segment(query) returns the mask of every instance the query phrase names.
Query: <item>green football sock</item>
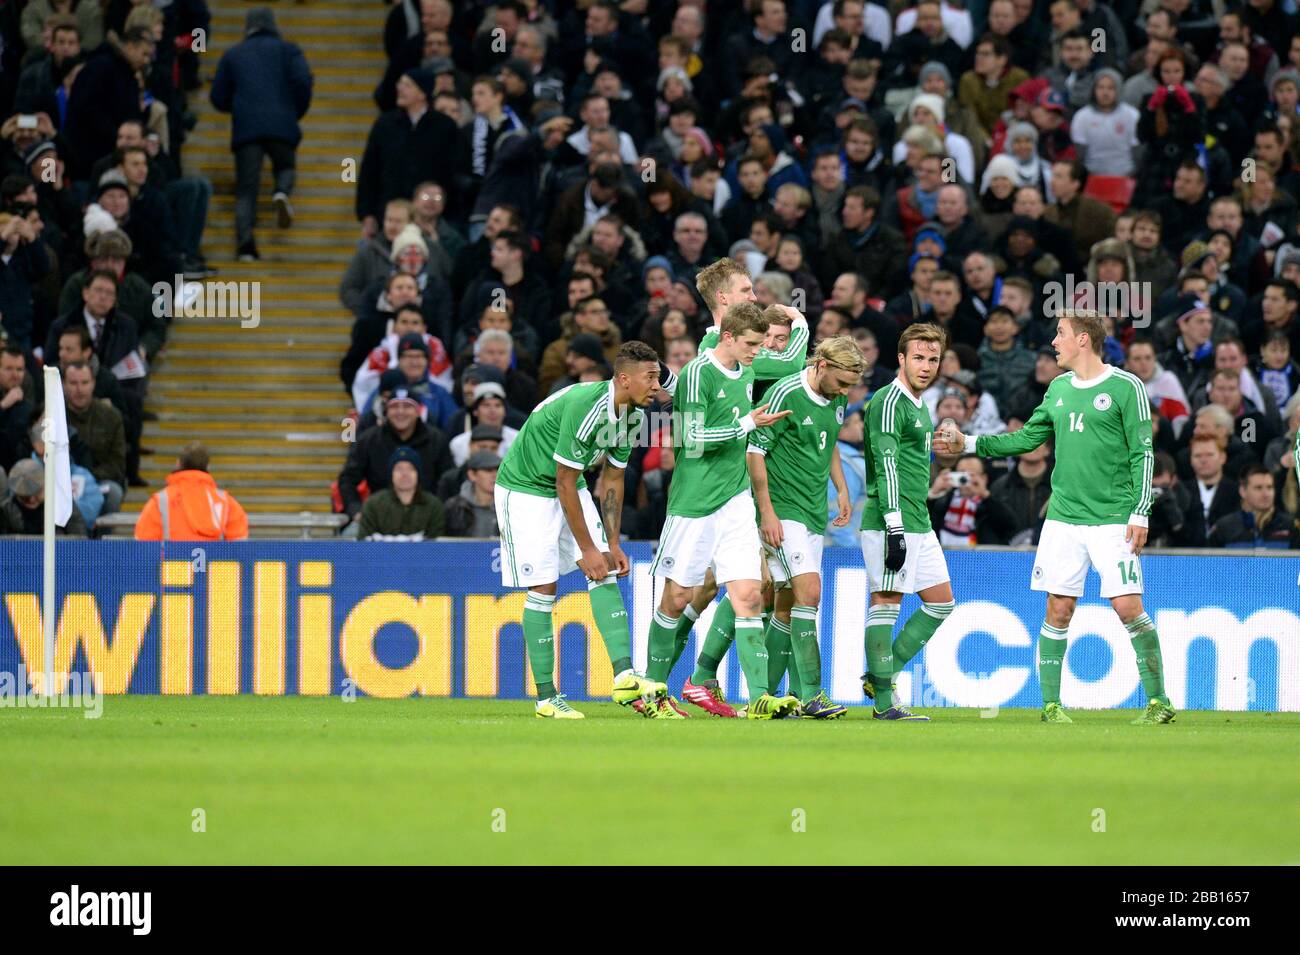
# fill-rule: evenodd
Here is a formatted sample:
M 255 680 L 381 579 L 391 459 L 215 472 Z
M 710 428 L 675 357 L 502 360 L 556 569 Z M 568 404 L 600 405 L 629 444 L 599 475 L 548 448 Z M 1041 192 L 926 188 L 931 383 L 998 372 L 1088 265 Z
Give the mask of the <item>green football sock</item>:
M 1040 630 L 1039 647 L 1039 675 L 1044 705 L 1051 703 L 1060 703 L 1060 689 L 1063 663 L 1066 653 L 1068 628 L 1057 628 L 1045 622 Z
M 529 590 L 527 594 L 522 622 L 527 656 L 536 686 L 538 699 L 543 700 L 555 696 L 557 691 L 554 682 L 555 655 L 552 622 L 552 609 L 556 599 L 555 595 L 542 594 Z
M 648 632 L 648 663 L 645 675 L 650 679 L 659 682 L 666 682 L 673 659 L 676 639 L 675 633 L 680 618 L 671 617 L 662 611 L 655 611 Z
M 1144 613 L 1126 624 L 1137 659 L 1137 665 L 1143 688 L 1149 700 L 1158 700 L 1169 705 L 1164 686 L 1162 658 L 1157 632 L 1153 622 L 1148 614 Z
M 875 710 L 883 712 L 892 706 L 892 678 L 895 672 L 892 648 L 892 632 L 899 614 L 899 604 L 874 604 L 869 607 L 865 639 L 868 668 L 875 690 Z
M 599 582 L 591 581 L 588 586 L 594 620 L 605 643 L 615 676 L 632 668 L 631 653 L 631 639 L 627 611 L 615 576 L 611 574 Z
M 791 656 L 791 630 L 789 624 L 781 620 L 773 613 L 765 630 L 765 643 L 768 655 L 768 685 L 773 693 L 779 688 L 781 680 L 785 675 Z
M 698 618 L 698 614 L 692 605 L 688 604 L 685 608 L 682 615 L 679 619 L 675 637 L 676 641 L 673 658 L 669 668 L 670 674 L 687 647 L 694 624 Z
M 749 698 L 753 700 L 769 692 L 768 681 L 768 653 L 765 645 L 761 617 L 737 617 L 735 623 L 735 636 L 739 660 L 748 688 Z
M 894 643 L 893 650 L 896 671 L 903 669 L 910 660 L 920 651 L 955 607 L 955 602 L 950 601 L 942 603 L 923 602 L 921 608 L 910 616 Z
M 791 611 L 792 650 L 791 659 L 792 676 L 797 668 L 800 689 L 796 694 L 802 700 L 812 699 L 821 689 L 821 659 L 816 627 L 817 608 L 806 606 L 794 606 Z M 796 692 L 792 685 L 791 692 Z
M 735 637 L 735 627 L 736 615 L 729 597 L 723 597 L 716 610 L 702 649 L 699 655 L 696 668 L 691 678 L 691 682 L 698 685 L 708 680 L 716 679 L 717 670 Z

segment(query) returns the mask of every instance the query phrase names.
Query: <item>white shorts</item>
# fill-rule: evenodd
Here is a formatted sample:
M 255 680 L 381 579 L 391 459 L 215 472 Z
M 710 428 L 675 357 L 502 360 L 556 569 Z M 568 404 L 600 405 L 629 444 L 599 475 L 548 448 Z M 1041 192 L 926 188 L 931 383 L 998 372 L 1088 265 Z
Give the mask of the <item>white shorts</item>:
M 905 533 L 906 553 L 904 565 L 898 572 L 885 570 L 886 531 L 882 530 L 862 530 L 860 536 L 869 589 L 873 593 L 880 592 L 917 593 L 950 580 L 945 558 L 937 537 L 933 531 L 923 533 Z
M 810 573 L 820 574 L 824 536 L 812 534 L 802 522 L 781 519 L 784 538 L 781 548 L 776 551 L 764 544 L 764 552 L 773 581 L 778 585 L 789 581 L 794 577 Z
M 761 542 L 756 523 L 754 501 L 748 487 L 728 501 L 717 512 L 700 518 L 669 515 L 662 531 L 651 571 L 654 576 L 668 578 L 682 586 L 697 586 L 703 582 L 710 565 L 714 568 L 716 581 L 721 585 L 734 580 L 761 580 Z
M 558 499 L 511 490 L 497 485 L 495 492 L 495 504 L 500 534 L 502 583 L 507 587 L 527 587 L 555 582 L 562 576 L 576 569 L 581 554 Z M 588 532 L 598 549 L 607 553 L 608 545 L 603 526 L 589 492 L 580 488 L 578 493 Z
M 1101 597 L 1107 599 L 1117 596 L 1143 593 L 1140 560 L 1133 555 L 1130 544 L 1125 540 L 1126 524 L 1113 524 L 1088 526 L 1069 524 L 1049 519 L 1044 522 L 1031 576 L 1031 589 L 1057 595 L 1078 597 L 1082 596 L 1089 565 L 1101 576 Z

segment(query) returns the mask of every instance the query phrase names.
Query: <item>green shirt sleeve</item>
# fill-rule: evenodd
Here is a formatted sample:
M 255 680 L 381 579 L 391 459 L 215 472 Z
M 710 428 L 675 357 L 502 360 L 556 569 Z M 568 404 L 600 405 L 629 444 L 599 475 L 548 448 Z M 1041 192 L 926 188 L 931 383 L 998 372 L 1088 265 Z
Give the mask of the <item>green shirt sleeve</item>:
M 578 471 L 584 471 L 590 466 L 596 436 L 602 429 L 603 421 L 591 428 L 585 436 L 580 433 L 584 420 L 591 409 L 581 402 L 569 401 L 561 421 L 557 445 L 552 456 L 555 461 Z
M 1029 452 L 1041 446 L 1054 432 L 1054 426 L 1048 410 L 1049 400 L 1053 395 L 1053 388 L 1050 384 L 1043 400 L 1020 430 L 998 435 L 979 436 L 976 441 L 975 453 L 984 457 L 998 457 L 1015 456 Z
M 752 366 L 757 380 L 779 379 L 802 370 L 805 363 L 809 338 L 809 330 L 806 323 L 802 322 L 791 329 L 790 337 L 784 350 L 780 352 L 774 352 L 767 349 L 761 349 L 755 358 Z
M 901 402 L 871 401 L 868 408 L 867 434 L 873 462 L 875 466 L 875 492 L 887 524 L 892 523 L 888 515 L 897 515 L 901 512 L 897 462 L 903 415 L 898 414 L 897 407 Z
M 1134 502 L 1131 508 L 1130 523 L 1146 526 L 1153 501 L 1152 485 L 1154 462 L 1152 430 L 1149 401 L 1144 390 L 1137 386 L 1121 405 L 1121 412 L 1129 459 L 1129 466 L 1134 494 Z

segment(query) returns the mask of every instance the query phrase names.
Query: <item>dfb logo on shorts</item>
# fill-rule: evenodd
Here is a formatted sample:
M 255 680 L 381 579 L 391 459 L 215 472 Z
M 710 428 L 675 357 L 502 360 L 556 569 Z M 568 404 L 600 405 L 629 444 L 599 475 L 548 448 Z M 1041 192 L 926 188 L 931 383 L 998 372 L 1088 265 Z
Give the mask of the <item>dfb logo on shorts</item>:
M 793 563 L 797 564 L 801 563 L 805 556 L 801 553 L 796 553 L 792 555 L 792 559 Z
M 521 566 L 522 574 L 527 575 L 532 575 L 534 567 L 530 564 L 526 563 Z
M 669 556 L 664 558 L 663 563 L 666 568 L 670 568 L 674 565 L 675 561 L 674 557 Z
M 898 572 L 898 578 L 900 581 L 904 581 L 907 575 L 906 569 L 904 568 Z
M 1035 566 L 1033 570 L 1033 578 L 1036 580 L 1041 580 L 1043 576 L 1044 572 L 1042 566 Z
M 1106 393 L 1101 393 L 1094 398 L 1093 405 L 1096 410 L 1104 412 L 1111 406 L 1112 400 L 1110 395 Z

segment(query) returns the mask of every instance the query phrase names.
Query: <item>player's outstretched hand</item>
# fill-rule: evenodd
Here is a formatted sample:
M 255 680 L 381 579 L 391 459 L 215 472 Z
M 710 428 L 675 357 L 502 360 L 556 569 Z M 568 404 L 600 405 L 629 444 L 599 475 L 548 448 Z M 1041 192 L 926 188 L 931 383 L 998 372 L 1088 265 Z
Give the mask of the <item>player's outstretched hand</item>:
M 583 552 L 577 563 L 579 568 L 588 579 L 594 581 L 602 580 L 609 574 L 604 555 L 594 547 Z
M 906 557 L 906 544 L 904 532 L 901 528 L 887 530 L 886 547 L 886 553 L 884 561 L 885 568 L 893 573 L 903 569 Z
M 767 427 L 792 413 L 790 409 L 773 414 L 768 414 L 765 410 L 769 405 L 765 404 L 752 410 L 750 416 L 756 427 Z
M 1127 526 L 1125 541 L 1130 544 L 1131 550 L 1134 556 L 1139 556 L 1146 542 L 1148 535 L 1148 528 L 1131 524 Z
M 964 451 L 966 437 L 949 419 L 936 430 L 933 441 L 937 452 L 949 455 L 959 454 Z

